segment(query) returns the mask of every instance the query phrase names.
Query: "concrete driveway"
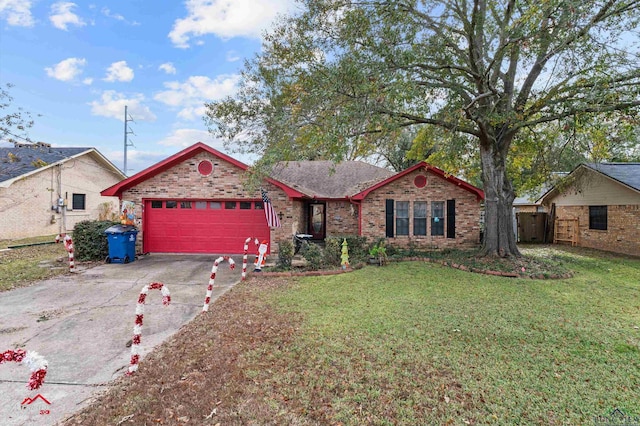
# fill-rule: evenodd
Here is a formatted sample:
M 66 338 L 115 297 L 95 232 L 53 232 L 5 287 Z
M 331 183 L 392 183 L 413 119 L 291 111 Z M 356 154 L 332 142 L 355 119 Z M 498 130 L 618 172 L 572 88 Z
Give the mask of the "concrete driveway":
M 162 282 L 171 291 L 171 304 L 163 307 L 161 291 L 150 290 L 146 299 L 141 343 L 142 365 L 145 354 L 170 336 L 201 312 L 212 266 L 217 256 L 207 255 L 155 255 L 142 256 L 139 260 L 128 264 L 106 264 L 87 269 L 79 267 L 77 272 L 38 283 L 31 286 L 0 293 L 0 352 L 19 348 L 37 352 L 49 362 L 44 385 L 39 389 L 31 392 L 26 386 L 30 373 L 28 366 L 14 362 L 3 363 L 0 367 L 0 421 L 1 425 L 52 425 L 85 406 L 92 395 L 104 388 L 108 382 L 125 374 L 128 369 L 131 349 L 127 345 L 133 335 L 136 303 L 142 287 L 153 282 Z M 226 262 L 219 265 L 211 303 L 241 279 L 241 258 L 236 258 L 236 269 L 231 271 Z M 34 400 L 30 405 L 22 402 L 27 398 Z

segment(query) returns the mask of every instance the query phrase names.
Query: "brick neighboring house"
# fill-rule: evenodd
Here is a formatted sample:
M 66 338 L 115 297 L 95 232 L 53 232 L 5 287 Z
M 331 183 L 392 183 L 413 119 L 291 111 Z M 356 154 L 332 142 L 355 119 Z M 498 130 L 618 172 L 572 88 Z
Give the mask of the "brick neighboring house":
M 566 186 L 555 186 L 540 198 L 540 202 L 548 208 L 556 220 L 577 219 L 578 223 L 577 234 L 577 245 L 615 252 L 640 256 L 640 163 L 589 163 L 580 165 L 568 175 Z
M 93 148 L 52 147 L 48 144 L 40 142 L 35 144 L 18 144 L 13 147 L 0 147 L 0 239 L 14 239 L 57 234 L 73 230 L 78 221 L 98 219 L 101 212 L 118 211 L 118 199 L 113 197 L 102 197 L 99 192 L 107 185 L 111 185 L 125 178 L 124 174 L 99 152 Z
M 328 236 L 361 235 L 372 239 L 385 238 L 392 244 L 405 247 L 412 241 L 419 247 L 471 246 L 479 243 L 480 229 L 479 222 L 482 191 L 423 162 L 397 174 L 363 162 L 298 161 L 277 164 L 262 184 L 279 216 L 282 226 L 278 228 L 269 228 L 266 223 L 260 189 L 248 193 L 242 184 L 248 166 L 202 143 L 198 143 L 105 190 L 101 194 L 133 202 L 142 207 L 140 227 L 143 252 L 208 253 L 242 253 L 244 240 L 249 237 L 267 241 L 275 253 L 278 241 L 291 240 L 294 234 L 302 233 L 311 235 L 314 240 L 322 240 Z

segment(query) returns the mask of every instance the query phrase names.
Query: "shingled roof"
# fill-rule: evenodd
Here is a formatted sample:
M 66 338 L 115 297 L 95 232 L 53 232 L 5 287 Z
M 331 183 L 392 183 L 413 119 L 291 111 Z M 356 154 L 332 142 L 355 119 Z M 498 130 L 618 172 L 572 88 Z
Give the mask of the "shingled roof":
M 270 177 L 286 184 L 312 198 L 324 199 L 337 198 L 344 198 L 358 193 L 364 189 L 388 178 L 395 174 L 391 171 L 360 161 L 344 161 L 336 164 L 331 161 L 290 161 L 277 163 L 272 170 Z
M 42 143 L 37 143 L 33 144 L 18 144 L 13 147 L 0 147 L 0 186 L 8 186 L 17 178 L 25 176 L 66 160 L 90 152 L 95 152 L 102 162 L 109 165 L 113 169 L 114 173 L 122 174 L 115 166 L 93 148 L 83 147 L 52 147 L 48 144 Z
M 634 162 L 629 162 L 627 163 L 585 163 L 584 166 L 603 174 L 613 179 L 638 191 L 640 191 L 640 163 Z

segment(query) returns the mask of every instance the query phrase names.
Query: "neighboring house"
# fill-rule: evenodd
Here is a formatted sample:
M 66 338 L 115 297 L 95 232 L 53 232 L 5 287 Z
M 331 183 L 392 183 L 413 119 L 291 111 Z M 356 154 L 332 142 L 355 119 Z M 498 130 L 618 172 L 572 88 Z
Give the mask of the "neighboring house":
M 277 241 L 290 240 L 295 233 L 306 233 L 319 242 L 328 236 L 359 235 L 372 239 L 386 238 L 389 243 L 406 247 L 412 242 L 418 247 L 466 247 L 478 244 L 480 235 L 479 216 L 483 191 L 425 163 L 420 163 L 398 174 L 361 162 L 300 161 L 276 164 L 271 176 L 265 179 L 262 185 L 279 215 L 282 227 L 270 229 L 266 223 L 260 189 L 249 192 L 242 185 L 248 166 L 202 143 L 198 143 L 102 191 L 102 195 L 118 197 L 142 207 L 141 238 L 143 252 L 242 254 L 244 241 L 249 237 L 268 242 L 273 251 L 277 251 Z
M 557 224 L 561 221 L 576 221 L 575 232 L 575 243 L 580 246 L 596 248 L 604 250 L 640 256 L 640 163 L 590 163 L 580 165 L 569 174 L 563 184 L 557 185 L 540 198 L 540 202 L 549 209 Z
M 55 234 L 72 230 L 78 221 L 99 219 L 100 213 L 118 212 L 118 199 L 113 197 L 102 197 L 99 192 L 107 185 L 112 185 L 126 177 L 114 165 L 94 148 L 75 148 L 53 147 L 42 142 L 34 144 L 18 144 L 13 147 L 0 147 L 0 239 L 14 239 Z

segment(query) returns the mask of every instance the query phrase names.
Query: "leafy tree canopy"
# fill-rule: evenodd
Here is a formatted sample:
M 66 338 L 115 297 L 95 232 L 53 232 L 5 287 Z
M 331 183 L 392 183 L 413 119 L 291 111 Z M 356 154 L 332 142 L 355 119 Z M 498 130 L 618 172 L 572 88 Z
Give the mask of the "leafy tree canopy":
M 345 159 L 379 153 L 380 145 L 388 143 L 388 135 L 409 127 L 420 127 L 412 151 L 417 159 L 436 144 L 439 152 L 462 166 L 475 163 L 486 195 L 485 253 L 489 255 L 519 255 L 512 230 L 511 203 L 515 195 L 513 170 L 532 169 L 546 157 L 574 143 L 600 144 L 607 151 L 607 138 L 589 139 L 599 127 L 591 124 L 597 116 L 601 126 L 617 127 L 620 136 L 626 131 L 620 120 L 636 120 L 640 103 L 640 75 L 638 43 L 640 0 L 548 0 L 536 2 L 517 0 L 399 0 L 393 1 L 299 0 L 299 14 L 284 18 L 265 38 L 263 52 L 246 64 L 240 90 L 235 97 L 208 104 L 206 120 L 212 132 L 243 150 L 263 155 L 257 167 L 276 161 L 302 158 Z M 569 136 L 575 130 L 581 137 Z

